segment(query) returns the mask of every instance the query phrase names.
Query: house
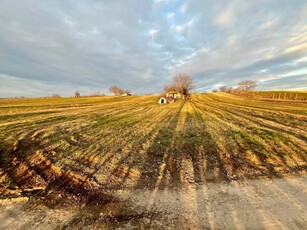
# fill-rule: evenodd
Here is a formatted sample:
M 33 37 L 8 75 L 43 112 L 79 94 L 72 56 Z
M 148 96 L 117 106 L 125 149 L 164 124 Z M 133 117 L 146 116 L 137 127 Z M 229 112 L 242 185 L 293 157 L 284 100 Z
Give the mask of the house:
M 167 103 L 167 99 L 165 97 L 161 97 L 159 100 L 159 104 L 166 104 Z
M 166 93 L 166 97 L 169 98 L 175 98 L 173 99 L 183 98 L 183 95 L 180 93 L 176 91 L 170 91 Z
M 175 101 L 176 100 L 172 97 L 161 97 L 159 100 L 159 104 L 161 104 L 174 103 Z
M 131 93 L 124 93 L 120 96 L 131 96 Z
M 165 95 L 165 96 L 160 97 L 159 102 L 159 104 L 172 103 L 173 103 L 178 99 L 184 98 L 184 95 L 176 91 L 168 91 Z

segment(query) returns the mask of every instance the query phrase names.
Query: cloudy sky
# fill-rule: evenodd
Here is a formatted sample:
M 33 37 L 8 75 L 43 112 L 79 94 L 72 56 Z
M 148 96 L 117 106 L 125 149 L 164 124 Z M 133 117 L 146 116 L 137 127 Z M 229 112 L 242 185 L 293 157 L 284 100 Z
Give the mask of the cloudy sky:
M 148 93 L 159 93 L 164 85 L 169 83 L 172 76 L 178 73 L 187 73 L 193 77 L 196 91 L 207 91 L 222 85 L 235 85 L 240 81 L 246 79 L 258 80 L 258 90 L 293 89 L 300 90 L 307 89 L 307 0 L 260 0 L 250 1 L 168 0 L 57 0 L 0 0 L 0 97 L 15 96 L 42 96 L 58 93 L 64 96 L 72 95 L 78 89 L 82 95 L 97 92 L 108 93 L 109 86 L 118 85 L 139 94 Z

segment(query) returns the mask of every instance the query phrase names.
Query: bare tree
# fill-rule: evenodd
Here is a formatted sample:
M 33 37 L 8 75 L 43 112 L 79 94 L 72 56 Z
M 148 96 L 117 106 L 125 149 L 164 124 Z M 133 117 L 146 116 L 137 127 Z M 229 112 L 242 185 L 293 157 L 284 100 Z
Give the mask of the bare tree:
M 188 95 L 193 88 L 192 82 L 192 78 L 188 75 L 184 74 L 179 74 L 175 76 L 174 75 L 172 84 L 167 86 L 164 86 L 164 92 L 166 93 L 170 91 L 176 91 L 184 95 Z
M 114 85 L 113 87 L 112 85 L 109 89 L 110 92 L 117 96 L 120 95 L 121 95 L 126 92 L 124 91 L 126 90 L 124 90 L 119 87 Z
M 75 97 L 78 98 L 80 97 L 80 92 L 79 91 L 75 91 Z
M 165 94 L 166 93 L 170 91 L 176 91 L 176 89 L 174 85 L 170 85 L 168 86 L 164 86 L 163 90 Z
M 256 81 L 249 80 L 245 80 L 238 83 L 238 85 L 237 90 L 242 91 L 253 91 L 256 87 L 257 86 Z
M 223 92 L 229 93 L 232 92 L 232 87 L 224 86 L 220 86 L 222 87 L 219 87 L 218 91 Z
M 58 93 L 54 93 L 53 95 L 52 93 L 52 97 L 55 98 L 60 98 L 61 97 Z
M 173 77 L 173 85 L 176 90 L 184 95 L 188 95 L 193 88 L 192 81 L 192 77 L 186 74 L 179 74 Z
M 128 89 L 123 92 L 129 96 L 132 95 L 131 91 Z
M 95 92 L 97 93 L 92 93 L 88 96 L 93 97 L 99 97 L 104 96 L 106 95 L 100 92 Z

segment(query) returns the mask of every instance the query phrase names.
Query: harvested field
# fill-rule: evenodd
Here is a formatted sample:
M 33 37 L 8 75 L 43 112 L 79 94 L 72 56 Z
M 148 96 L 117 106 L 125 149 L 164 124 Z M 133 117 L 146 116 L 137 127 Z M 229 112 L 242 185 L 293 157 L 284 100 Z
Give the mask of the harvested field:
M 186 197 L 192 185 L 194 194 L 191 199 L 196 207 L 204 202 L 199 194 L 209 192 L 211 188 L 222 188 L 221 193 L 233 183 L 246 183 L 251 186 L 253 180 L 279 181 L 284 178 L 301 176 L 307 171 L 307 102 L 273 101 L 263 101 L 219 93 L 216 94 L 194 94 L 190 101 L 179 101 L 173 104 L 159 105 L 157 96 L 105 97 L 42 99 L 33 99 L 14 101 L 0 101 L 0 191 L 2 203 L 19 198 L 26 199 L 26 204 L 18 205 L 12 204 L 12 213 L 17 213 L 12 220 L 12 227 L 23 212 L 14 210 L 20 208 L 24 210 L 36 205 L 60 210 L 67 215 L 53 227 L 62 227 L 75 228 L 83 226 L 93 227 L 97 223 L 112 227 L 129 227 L 128 223 L 135 227 L 159 227 L 145 222 L 159 218 L 172 211 L 161 208 L 149 211 L 148 207 L 154 207 L 156 197 L 145 205 L 136 214 L 137 205 L 136 194 L 140 191 L 144 191 L 145 196 L 160 196 L 164 191 L 168 193 L 178 192 L 176 196 Z M 298 220 L 280 221 L 272 227 L 283 226 L 304 226 L 306 222 L 306 213 L 302 212 Z M 181 223 L 183 228 L 210 227 L 207 222 L 203 224 L 194 222 Z M 72 205 L 85 209 L 88 214 L 84 218 L 72 210 L 65 210 Z M 127 199 L 134 199 L 133 211 L 123 208 Z M 116 215 L 123 216 L 122 222 L 108 214 L 112 209 L 115 204 Z M 306 199 L 301 198 L 303 202 L 298 210 L 306 210 Z M 299 181 L 300 190 L 306 191 L 306 183 Z M 286 194 L 290 187 L 277 190 L 282 194 Z M 216 214 L 212 210 L 210 219 L 215 218 Z M 208 210 L 204 205 L 198 212 Z M 35 225 L 24 225 L 34 229 Z M 174 226 L 169 218 L 170 227 Z M 96 217 L 98 211 L 102 217 Z M 242 226 L 249 226 L 243 221 Z M 6 218 L 2 213 L 2 221 Z M 215 228 L 223 228 L 222 224 Z M 265 189 L 268 197 L 270 193 Z M 231 226 L 238 226 L 234 222 Z
M 307 91 L 258 91 L 254 92 L 250 92 L 250 96 L 258 98 L 268 99 L 275 100 L 301 100 L 306 101 L 307 99 Z

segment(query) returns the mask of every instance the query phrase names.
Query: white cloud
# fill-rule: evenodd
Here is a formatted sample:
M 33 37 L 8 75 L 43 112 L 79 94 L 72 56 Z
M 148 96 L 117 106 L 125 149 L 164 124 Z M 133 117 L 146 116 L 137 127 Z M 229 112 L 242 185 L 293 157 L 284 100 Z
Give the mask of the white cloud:
M 233 9 L 229 9 L 223 10 L 219 13 L 215 19 L 216 26 L 217 25 L 223 27 L 230 27 L 234 25 L 236 18 Z
M 157 35 L 158 31 L 159 30 L 153 29 L 152 29 L 148 31 L 148 34 L 152 39 Z
M 237 39 L 235 35 L 233 35 L 233 34 L 229 36 L 227 40 L 227 45 L 231 46 L 236 44 Z
M 277 25 L 278 21 L 278 18 L 274 18 L 276 19 L 268 20 L 260 25 L 257 29 L 260 30 L 266 30 L 270 29 L 274 26 Z
M 176 27 L 175 25 L 175 30 L 178 32 L 182 31 L 184 29 L 183 25 L 177 25 Z
M 81 95 L 87 95 L 98 92 L 107 93 L 107 89 L 104 89 L 100 87 L 95 87 L 81 86 L 69 83 L 61 82 L 57 82 L 49 81 L 45 81 L 39 80 L 41 81 L 20 78 L 12 76 L 5 74 L 0 74 L 1 83 L 0 88 L 0 97 L 13 97 L 17 96 L 18 97 L 23 96 L 27 97 L 46 96 L 50 96 L 54 93 L 58 93 L 62 96 L 73 96 L 74 90 L 79 90 L 81 93 Z
M 64 20 L 65 23 L 71 26 L 73 26 L 77 23 L 75 22 L 70 18 L 67 18 L 67 16 Z
M 193 18 L 188 21 L 182 24 L 175 25 L 171 26 L 171 29 L 177 31 L 175 32 L 180 32 L 187 31 L 189 36 L 190 36 L 190 32 L 192 31 L 190 31 L 192 27 L 194 22 L 195 22 L 195 18 Z
M 161 3 L 165 4 L 173 2 L 175 0 L 154 0 L 154 4 L 161 4 Z
M 186 14 L 187 8 L 187 4 L 185 3 L 183 4 L 182 4 L 180 8 L 180 12 L 184 14 L 185 12 Z
M 175 13 L 171 12 L 173 13 L 168 13 L 167 16 L 168 19 L 173 19 L 175 15 Z

